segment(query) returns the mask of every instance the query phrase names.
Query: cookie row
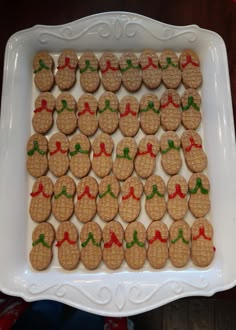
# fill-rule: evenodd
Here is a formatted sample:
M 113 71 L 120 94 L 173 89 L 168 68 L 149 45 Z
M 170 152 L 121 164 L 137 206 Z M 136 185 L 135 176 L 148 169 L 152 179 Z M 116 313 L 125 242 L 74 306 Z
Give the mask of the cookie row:
M 50 178 L 46 176 L 42 176 L 35 181 L 32 188 L 29 212 L 32 219 L 36 222 L 42 222 L 47 220 L 52 212 L 55 218 L 59 221 L 66 221 L 70 219 L 74 212 L 78 220 L 84 223 L 91 221 L 97 213 L 101 219 L 107 222 L 113 220 L 119 212 L 120 217 L 126 222 L 131 222 L 137 219 L 141 210 L 141 199 L 144 190 L 145 198 L 145 207 L 147 215 L 153 220 L 161 220 L 167 211 L 170 216 L 173 220 L 179 220 L 183 219 L 189 208 L 192 214 L 196 217 L 203 217 L 209 212 L 210 206 L 209 192 L 210 186 L 208 178 L 203 173 L 195 173 L 190 178 L 188 184 L 184 177 L 180 175 L 173 176 L 168 180 L 166 188 L 165 183 L 161 177 L 157 175 L 150 176 L 145 182 L 144 186 L 139 178 L 135 176 L 129 177 L 121 186 L 113 175 L 106 176 L 98 184 L 95 178 L 88 176 L 79 181 L 77 188 L 77 196 L 75 204 L 74 199 L 76 188 L 74 180 L 68 176 L 64 176 L 56 180 L 54 185 Z M 118 199 L 121 191 L 121 199 Z
M 132 137 L 136 135 L 140 126 L 146 134 L 155 134 L 161 125 L 164 130 L 171 130 L 175 131 L 179 126 L 181 122 L 186 129 L 195 129 L 201 124 L 201 111 L 200 113 L 201 98 L 198 92 L 193 89 L 188 89 L 183 93 L 182 98 L 174 89 L 169 89 L 163 93 L 160 100 L 155 94 L 150 93 L 143 95 L 139 102 L 135 96 L 126 95 L 119 101 L 116 95 L 111 92 L 104 92 L 97 101 L 94 95 L 87 93 L 82 95 L 77 102 L 71 94 L 67 92 L 63 92 L 55 99 L 53 95 L 47 92 L 39 95 L 35 101 L 35 105 L 34 114 L 32 118 L 32 123 L 34 130 L 38 133 L 45 134 L 50 130 L 53 124 L 53 115 L 54 109 L 57 113 L 56 127 L 64 134 L 72 134 L 78 127 L 81 132 L 87 136 L 93 135 L 99 126 L 104 133 L 111 134 L 119 127 L 123 135 Z
M 202 83 L 202 75 L 200 69 L 200 61 L 198 55 L 191 49 L 184 50 L 179 57 L 171 50 L 165 50 L 158 56 L 155 51 L 148 49 L 144 50 L 138 59 L 135 53 L 129 51 L 121 55 L 119 59 L 116 55 L 110 52 L 103 53 L 99 60 L 93 52 L 84 52 L 78 60 L 75 50 L 67 49 L 62 52 L 59 56 L 57 70 L 54 77 L 53 71 L 54 61 L 48 52 L 40 52 L 36 54 L 33 60 L 34 80 L 36 87 L 41 91 L 51 91 L 55 81 L 60 90 L 68 90 L 76 83 L 76 71 L 78 66 L 80 71 L 80 85 L 85 91 L 90 93 L 94 92 L 99 88 L 101 81 L 105 90 L 113 92 L 118 91 L 122 84 L 128 91 L 133 92 L 137 91 L 141 86 L 143 82 L 149 89 L 156 89 L 162 81 L 166 87 L 176 89 L 182 81 L 186 88 L 198 88 Z
M 156 269 L 163 268 L 169 258 L 174 267 L 184 267 L 191 257 L 193 264 L 200 267 L 206 267 L 211 263 L 214 256 L 215 249 L 213 243 L 213 228 L 209 221 L 203 218 L 196 219 L 191 228 L 186 221 L 181 220 L 172 224 L 169 231 L 167 226 L 162 222 L 152 222 L 146 230 L 143 224 L 139 222 L 129 224 L 124 231 L 119 222 L 113 221 L 105 225 L 103 232 L 98 224 L 94 222 L 90 222 L 84 225 L 80 232 L 81 247 L 79 249 L 79 234 L 75 225 L 68 221 L 60 224 L 55 234 L 54 228 L 51 224 L 45 223 L 38 225 L 34 230 L 32 234 L 32 248 L 30 254 L 30 261 L 33 267 L 37 270 L 44 270 L 50 265 L 53 255 L 52 248 L 56 237 L 57 242 L 55 246 L 58 248 L 58 259 L 61 267 L 67 270 L 72 270 L 77 268 L 80 260 L 87 269 L 92 270 L 97 268 L 100 264 L 102 260 L 109 269 L 118 269 L 121 265 L 124 259 L 130 268 L 135 269 L 139 269 L 143 267 L 147 257 L 151 266 Z
M 147 178 L 153 173 L 156 168 L 156 158 L 160 149 L 162 167 L 167 174 L 172 175 L 177 174 L 182 166 L 182 160 L 180 150 L 182 148 L 186 164 L 192 172 L 201 172 L 207 167 L 207 157 L 203 149 L 200 135 L 196 132 L 192 130 L 185 130 L 180 139 L 175 132 L 167 132 L 162 135 L 159 143 L 158 139 L 153 135 L 148 135 L 142 138 L 138 145 L 133 138 L 127 137 L 120 140 L 116 146 L 116 154 L 113 162 L 112 155 L 114 147 L 114 143 L 112 139 L 109 135 L 102 133 L 95 138 L 92 144 L 92 160 L 90 159 L 91 145 L 89 140 L 84 134 L 77 134 L 69 141 L 67 137 L 61 133 L 56 133 L 47 141 L 46 137 L 40 134 L 35 134 L 30 137 L 27 144 L 27 167 L 28 173 L 35 177 L 39 177 L 46 174 L 49 168 L 52 173 L 58 177 L 66 174 L 69 169 L 76 177 L 81 178 L 88 175 L 91 167 L 97 176 L 104 177 L 112 171 L 117 179 L 122 181 L 128 178 L 132 173 L 134 169 L 139 177 L 143 178 Z

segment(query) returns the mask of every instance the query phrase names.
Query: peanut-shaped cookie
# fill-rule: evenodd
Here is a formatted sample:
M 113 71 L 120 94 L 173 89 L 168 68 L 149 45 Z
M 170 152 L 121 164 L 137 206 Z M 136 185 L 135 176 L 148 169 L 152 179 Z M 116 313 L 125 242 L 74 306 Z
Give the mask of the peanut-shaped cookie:
M 51 56 L 48 52 L 44 51 L 39 51 L 35 56 L 33 60 L 33 67 L 35 76 L 34 77 L 34 81 L 35 85 L 41 92 L 45 92 L 50 91 L 53 86 L 54 82 L 53 70 L 54 62 L 53 58 Z
M 162 75 L 161 70 L 159 67 L 158 58 L 157 54 L 152 50 L 150 49 L 145 49 L 141 54 L 139 60 L 140 65 L 142 70 L 142 78 L 144 83 L 148 88 L 153 89 L 157 88 L 160 84 Z M 153 133 L 148 133 L 151 134 Z
M 160 106 L 160 102 L 158 98 L 155 94 L 148 93 L 143 95 L 140 101 L 140 124 L 142 129 L 146 134 L 150 135 L 155 134 L 158 130 L 160 126 L 160 112 L 159 108 Z
M 57 180 L 54 185 L 54 199 L 52 205 L 52 212 L 55 218 L 59 221 L 65 221 L 70 219 L 73 214 L 74 210 L 74 204 L 73 200 L 75 192 L 75 185 L 74 181 L 71 177 L 67 176 L 63 176 L 58 179 Z
M 134 176 L 130 177 L 122 184 L 121 189 L 122 197 L 121 201 L 119 205 L 119 213 L 122 219 L 127 222 L 131 222 L 135 220 L 139 215 L 141 210 L 141 206 L 140 201 L 143 191 L 143 186 L 141 180 L 137 177 Z
M 122 74 L 122 82 L 124 86 L 128 91 L 133 92 L 137 91 L 141 86 L 142 82 L 142 72 L 140 69 L 139 61 L 137 57 L 134 53 L 130 52 L 126 52 L 121 55 L 119 62 L 120 69 Z
M 99 61 L 99 65 L 102 76 L 102 82 L 104 89 L 111 92 L 115 92 L 118 91 L 121 85 L 122 79 L 121 73 L 119 69 L 119 63 L 118 59 L 113 53 L 109 52 L 104 52 L 100 58 Z
M 49 159 L 49 168 L 52 173 L 56 176 L 58 177 L 62 176 L 66 174 L 69 168 L 69 162 L 68 153 L 69 145 L 69 141 L 65 135 L 61 133 L 55 133 L 50 137 L 48 145 L 49 149 L 50 158 Z
M 118 197 L 120 190 L 120 186 L 118 180 L 112 175 L 110 175 L 105 177 L 100 181 L 99 188 L 99 192 L 97 204 L 97 212 L 100 218 L 104 221 L 110 221 L 114 219 L 118 212 Z
M 112 161 L 112 153 L 114 146 L 113 140 L 112 139 L 108 134 L 102 133 L 99 135 L 97 135 L 93 142 L 92 147 L 93 151 L 92 168 L 96 175 L 100 177 L 104 177 L 108 175 L 111 171 L 113 162 Z
M 128 178 L 132 174 L 134 167 L 134 159 L 136 155 L 137 151 L 137 145 L 134 139 L 129 137 L 125 138 L 124 138 L 117 144 L 116 151 L 116 158 L 114 162 L 113 163 L 113 172 L 115 176 L 117 179 L 122 181 Z
M 55 237 L 55 233 L 54 229 L 52 225 L 48 223 L 42 223 L 38 225 L 37 225 L 34 230 L 32 234 L 32 248 L 30 252 L 29 258 L 32 266 L 35 270 L 41 271 L 47 269 L 50 264 L 52 260 L 53 255 L 52 250 L 52 245 L 54 241 Z
M 74 224 L 68 221 L 64 221 L 66 222 L 61 223 L 58 228 L 56 232 L 56 236 L 57 242 L 56 246 L 58 249 L 58 258 L 59 262 L 62 267 L 63 268 L 67 270 L 71 270 L 75 269 L 78 265 L 80 258 L 80 253 L 78 245 L 78 233 L 77 229 Z
M 51 128 L 53 125 L 53 114 L 55 106 L 55 100 L 54 96 L 50 93 L 49 92 L 46 92 L 42 93 L 37 97 L 35 101 L 35 105 L 34 114 L 32 120 L 32 125 L 34 129 L 37 133 L 44 134 L 48 132 Z
M 90 270 L 96 269 L 99 265 L 102 259 L 102 251 L 101 246 L 102 232 L 100 227 L 97 223 L 93 222 L 89 222 L 85 224 L 84 224 L 82 228 L 80 233 L 81 247 L 81 260 L 85 267 Z
M 48 142 L 46 138 L 43 135 L 39 134 L 33 134 L 29 139 L 27 145 L 27 160 L 26 164 L 28 173 L 34 177 L 39 177 L 45 175 L 48 169 L 48 161 L 47 156 L 48 146 Z
M 99 109 L 98 108 L 99 117 L 98 122 L 99 120 L 99 126 L 104 133 L 111 134 L 115 132 L 119 124 L 118 111 L 119 102 L 117 96 L 111 92 L 104 92 L 100 97 L 98 101 L 98 105 Z
M 77 104 L 78 110 L 78 125 L 79 129 L 84 135 L 89 136 L 93 135 L 96 131 L 98 127 L 98 119 L 96 114 L 97 112 L 97 108 L 98 106 L 97 101 L 94 95 L 87 93 L 82 95 L 79 99 Z
M 160 54 L 159 61 L 162 71 L 162 80 L 164 84 L 167 88 L 176 89 L 180 85 L 181 81 L 181 72 L 179 69 L 178 56 L 171 50 L 165 50 Z
M 62 92 L 57 98 L 56 101 L 57 121 L 56 120 L 57 127 L 61 132 L 67 135 L 72 134 L 75 130 L 77 127 L 77 120 L 75 112 L 76 108 L 76 102 L 74 98 L 70 93 L 66 92 Z
M 96 199 L 98 192 L 98 186 L 97 182 L 93 177 L 89 176 L 87 176 L 80 180 L 78 184 L 77 191 L 77 201 L 75 205 L 75 214 L 78 220 L 84 223 L 85 223 L 92 220 L 96 214 L 97 208 L 96 203 Z
M 78 63 L 78 59 L 76 54 L 74 50 L 69 49 L 65 49 L 67 50 L 63 50 L 58 59 L 58 63 L 57 70 L 55 77 L 55 79 L 56 83 L 60 90 L 67 90 L 71 88 L 74 84 L 76 80 L 76 70 Z
M 142 178 L 147 178 L 152 174 L 156 167 L 156 157 L 159 151 L 160 145 L 159 147 L 159 142 L 154 135 L 148 135 L 143 138 L 139 141 L 138 149 L 135 160 L 135 170 L 138 175 Z
M 138 101 L 134 96 L 128 95 L 123 97 L 120 101 L 119 108 L 120 116 L 119 123 L 119 127 L 121 131 L 124 136 L 132 137 L 136 135 L 139 129 L 139 121 L 138 117 L 139 109 L 139 105 Z
M 51 213 L 51 199 L 53 192 L 53 184 L 52 180 L 48 177 L 46 176 L 42 176 L 35 181 L 33 185 L 31 195 L 30 193 L 31 198 L 29 210 L 30 215 L 33 221 L 37 222 L 41 222 L 46 221 L 49 217 Z
M 80 77 L 80 82 L 81 86 L 86 92 L 91 93 L 95 92 L 98 88 L 100 85 L 100 78 L 98 72 L 98 60 L 94 53 L 92 52 L 84 52 L 79 59 Z
M 115 221 L 110 221 L 112 222 L 107 223 L 103 230 L 103 239 L 104 243 L 103 252 L 103 260 L 107 267 L 111 269 L 118 269 L 121 265 L 124 259 L 124 250 L 122 245 L 124 237 L 124 231 L 122 226 L 119 222 Z

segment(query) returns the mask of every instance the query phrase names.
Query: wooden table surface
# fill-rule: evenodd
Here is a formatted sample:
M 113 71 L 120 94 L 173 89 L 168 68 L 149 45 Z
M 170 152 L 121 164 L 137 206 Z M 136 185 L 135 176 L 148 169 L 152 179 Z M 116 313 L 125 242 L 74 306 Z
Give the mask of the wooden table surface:
M 127 11 L 141 14 L 165 23 L 183 26 L 183 25 L 196 24 L 203 28 L 217 32 L 224 40 L 227 48 L 231 86 L 232 97 L 235 123 L 236 115 L 236 0 L 157 0 L 153 1 L 135 0 L 102 0 L 98 1 L 90 0 L 76 0 L 66 1 L 56 0 L 41 1 L 23 0 L 17 1 L 1 0 L 1 7 L 0 32 L 1 36 L 0 41 L 0 87 L 2 90 L 2 83 L 4 52 L 8 38 L 14 33 L 20 30 L 32 27 L 37 24 L 50 25 L 55 25 L 67 23 L 92 14 L 109 11 Z M 236 287 L 230 290 L 216 294 L 214 298 L 236 298 Z

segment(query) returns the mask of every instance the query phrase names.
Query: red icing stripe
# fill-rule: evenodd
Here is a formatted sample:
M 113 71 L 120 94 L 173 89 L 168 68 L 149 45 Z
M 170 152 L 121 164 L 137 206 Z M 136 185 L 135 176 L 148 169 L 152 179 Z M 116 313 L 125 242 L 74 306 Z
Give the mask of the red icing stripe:
M 191 64 L 196 67 L 199 67 L 199 63 L 194 62 L 192 59 L 191 55 L 186 55 L 186 62 L 182 64 L 182 68 L 184 69 L 188 64 Z
M 176 184 L 175 186 L 175 190 L 176 189 L 174 193 L 168 195 L 168 198 L 171 199 L 175 198 L 177 195 L 181 198 L 183 198 L 181 199 L 185 198 L 186 194 L 182 193 L 180 184 Z
M 135 116 L 138 114 L 130 108 L 130 103 L 128 103 L 127 102 L 125 111 L 124 113 L 120 113 L 120 117 L 124 117 L 130 114 L 133 116 Z
M 140 198 L 135 196 L 134 191 L 134 187 L 130 187 L 130 190 L 128 194 L 124 196 L 122 196 L 122 200 L 126 200 L 130 198 L 131 197 L 135 200 L 139 201 L 140 199 Z
M 165 108 L 170 104 L 171 104 L 175 107 L 178 108 L 180 105 L 176 103 L 175 104 L 171 95 L 168 95 L 168 99 L 166 103 L 162 104 L 161 103 L 161 108 Z
M 154 64 L 152 58 L 150 57 L 148 57 L 148 64 L 146 66 L 142 67 L 142 70 L 145 70 L 149 68 L 149 67 L 153 67 L 153 68 L 157 69 L 157 65 Z
M 94 197 L 90 192 L 90 190 L 89 186 L 85 186 L 85 188 L 82 194 L 77 197 L 78 200 L 81 200 L 84 196 L 88 195 L 86 196 L 91 199 L 95 199 L 95 195 Z
M 147 146 L 147 150 L 142 152 L 140 151 L 138 151 L 137 155 L 142 155 L 151 154 L 149 155 L 154 158 L 157 156 L 153 153 L 152 149 L 153 145 L 150 143 L 148 143 Z
M 111 237 L 110 241 L 105 243 L 104 246 L 104 248 L 108 248 L 112 247 L 113 244 L 115 244 L 119 247 L 123 246 L 122 245 L 120 241 L 118 239 L 114 232 L 111 229 L 110 233 Z
M 148 241 L 149 244 L 153 244 L 155 241 L 159 240 L 163 243 L 166 243 L 167 241 L 167 239 L 162 238 L 161 232 L 159 230 L 155 230 L 155 234 L 154 237 L 153 237 L 150 239 Z
M 190 141 L 190 145 L 187 147 L 185 149 L 186 152 L 190 152 L 193 146 L 194 147 L 200 149 L 202 149 L 202 145 L 200 144 L 195 143 L 194 139 L 192 138 L 194 137 L 190 137 L 189 139 Z
M 36 192 L 32 192 L 30 193 L 31 197 L 35 197 L 38 196 L 41 192 L 43 195 L 43 197 L 48 198 L 50 198 L 51 195 L 50 194 L 46 194 L 44 191 L 44 187 L 42 183 L 39 183 L 39 186 L 37 191 Z
M 57 242 L 56 247 L 60 247 L 66 240 L 70 245 L 72 245 L 76 244 L 76 241 L 74 241 L 70 240 L 69 235 L 70 234 L 66 231 L 65 233 L 64 231 L 64 238 L 61 240 Z
M 65 64 L 61 66 L 58 66 L 57 69 L 63 69 L 67 67 L 72 70 L 75 70 L 76 67 L 71 66 L 70 63 L 70 59 L 71 58 L 67 57 L 65 59 Z
M 64 154 L 68 151 L 66 150 L 62 150 L 61 147 L 61 142 L 60 141 L 56 141 L 55 146 L 56 144 L 56 149 L 54 151 L 50 152 L 50 156 L 51 156 L 57 153 L 58 152 L 62 153 L 63 154 Z
M 111 64 L 110 60 L 107 60 L 106 63 L 106 68 L 103 70 L 101 70 L 102 75 L 103 74 L 109 71 L 109 70 L 116 71 L 118 70 L 118 68 L 112 67 Z
M 100 145 L 100 152 L 96 154 L 94 152 L 93 156 L 95 157 L 99 157 L 103 154 L 108 157 L 109 156 L 111 156 L 111 154 L 106 151 L 105 147 L 105 143 L 103 142 L 101 142 Z
M 43 111 L 44 110 L 50 113 L 50 112 L 54 112 L 53 111 L 52 109 L 48 109 L 47 106 L 47 101 L 44 99 L 42 99 L 41 102 L 41 107 L 35 109 L 34 112 L 35 113 L 39 113 Z
M 90 115 L 94 115 L 96 113 L 91 110 L 88 102 L 85 102 L 84 105 L 84 110 L 80 112 L 78 112 L 78 116 L 84 115 L 87 111 Z
M 205 239 L 211 241 L 211 238 L 207 236 L 206 236 L 205 232 L 205 228 L 203 226 L 199 228 L 199 233 L 198 235 L 193 237 L 193 240 L 196 240 L 200 238 L 201 236 Z

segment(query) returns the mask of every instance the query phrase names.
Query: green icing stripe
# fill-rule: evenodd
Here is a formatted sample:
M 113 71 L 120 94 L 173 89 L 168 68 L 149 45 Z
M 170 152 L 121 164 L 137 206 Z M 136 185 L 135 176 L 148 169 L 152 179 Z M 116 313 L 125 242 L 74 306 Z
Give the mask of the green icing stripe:
M 145 245 L 145 244 L 139 241 L 137 236 L 138 234 L 137 230 L 134 230 L 133 234 L 133 238 L 132 242 L 128 243 L 126 243 L 126 247 L 129 248 L 133 247 L 135 244 L 136 244 L 141 247 L 144 247 Z
M 151 194 L 146 196 L 146 199 L 149 200 L 151 199 L 156 195 L 162 198 L 164 197 L 164 194 L 161 194 L 158 190 L 157 185 L 153 185 L 153 186 Z
M 33 154 L 37 151 L 39 154 L 44 155 L 47 153 L 45 152 L 39 148 L 38 141 L 34 140 L 33 143 L 33 148 L 27 152 L 28 156 L 30 156 L 35 155 Z

